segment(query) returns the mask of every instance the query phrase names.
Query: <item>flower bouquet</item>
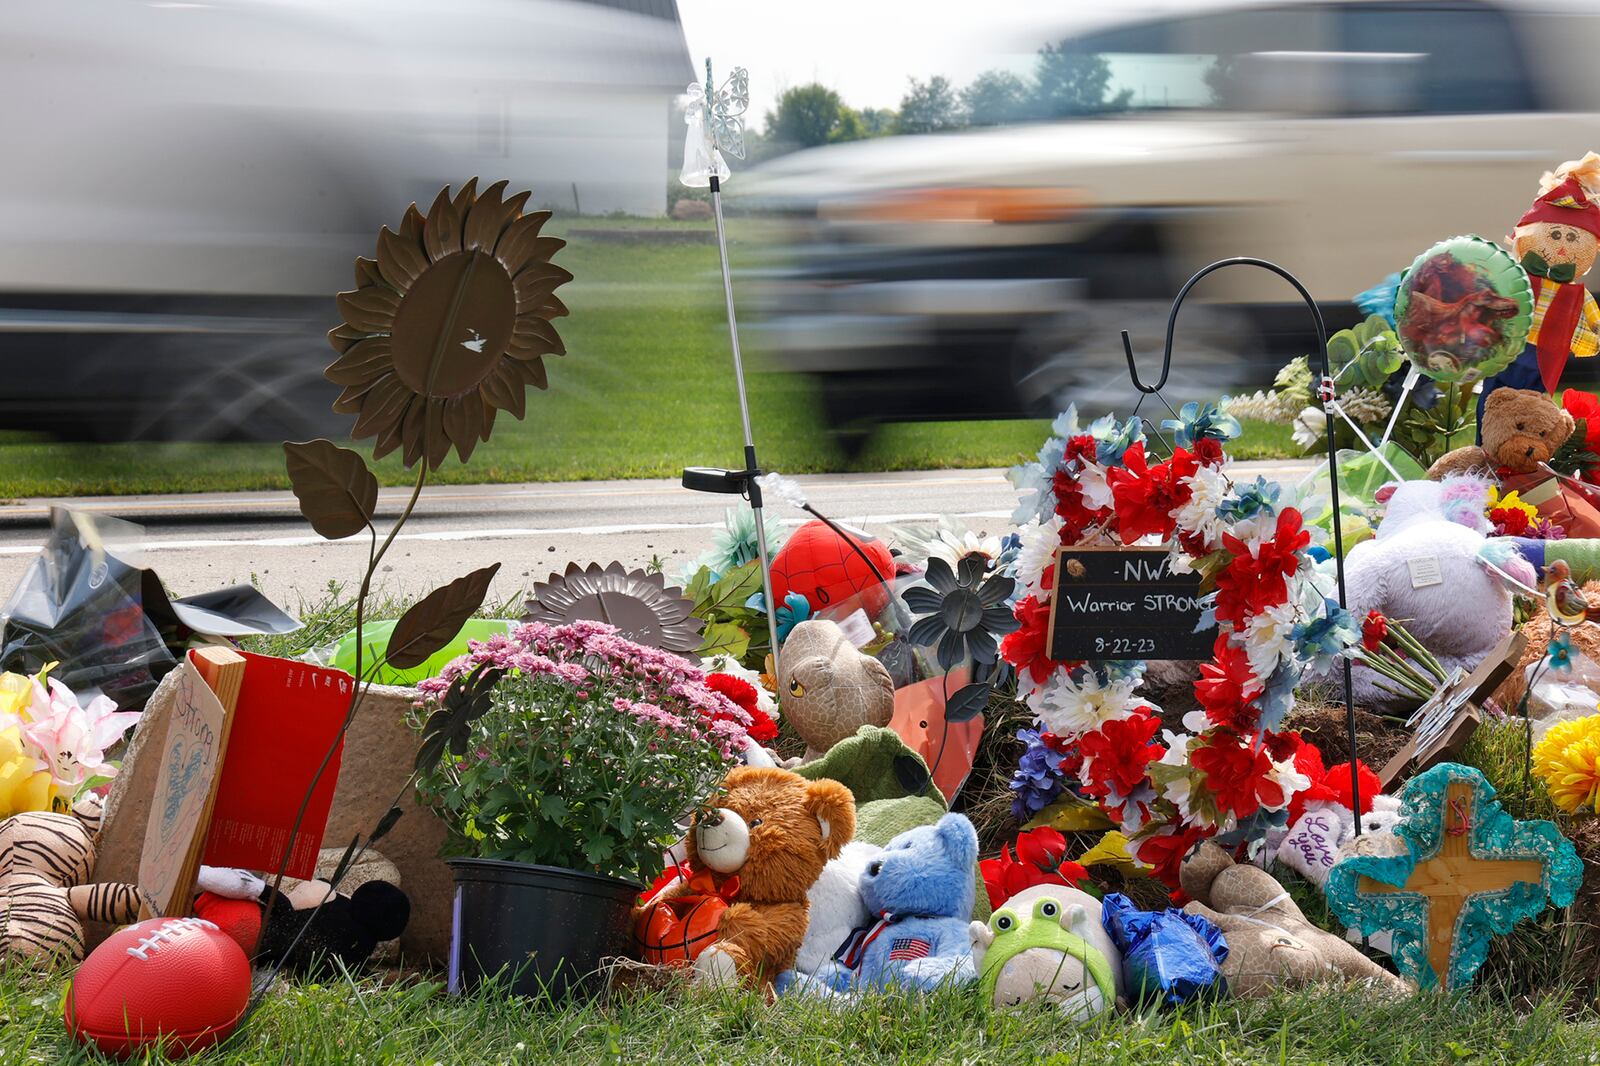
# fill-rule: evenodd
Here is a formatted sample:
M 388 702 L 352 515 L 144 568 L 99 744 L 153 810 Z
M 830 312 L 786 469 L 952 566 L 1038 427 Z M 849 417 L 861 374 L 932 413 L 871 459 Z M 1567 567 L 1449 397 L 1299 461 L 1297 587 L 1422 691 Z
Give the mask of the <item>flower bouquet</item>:
M 1447 673 L 1437 659 L 1399 622 L 1386 618 L 1379 610 L 1370 610 L 1363 622 L 1361 642 L 1350 649 L 1350 658 L 1381 675 L 1390 683 L 1379 682 L 1379 687 L 1399 696 L 1414 696 L 1425 701 L 1433 697 L 1449 680 Z

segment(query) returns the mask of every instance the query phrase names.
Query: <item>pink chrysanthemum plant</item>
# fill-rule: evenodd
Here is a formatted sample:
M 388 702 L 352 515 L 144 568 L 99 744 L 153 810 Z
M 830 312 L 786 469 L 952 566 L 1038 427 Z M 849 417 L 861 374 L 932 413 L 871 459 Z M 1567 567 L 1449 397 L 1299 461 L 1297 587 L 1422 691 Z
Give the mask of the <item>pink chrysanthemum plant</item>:
M 686 659 L 618 637 L 615 628 L 592 621 L 557 627 L 529 622 L 508 635 L 470 643 L 471 651 L 419 686 L 424 695 L 412 723 L 441 745 L 436 763 L 419 767 L 418 796 L 446 822 L 452 854 L 582 870 L 647 883 L 661 870 L 663 852 L 682 836 L 681 819 L 711 796 L 749 742 L 750 716 L 706 683 L 706 673 Z M 450 722 L 451 696 L 485 677 L 491 685 L 477 710 Z M 442 731 L 454 728 L 446 749 Z

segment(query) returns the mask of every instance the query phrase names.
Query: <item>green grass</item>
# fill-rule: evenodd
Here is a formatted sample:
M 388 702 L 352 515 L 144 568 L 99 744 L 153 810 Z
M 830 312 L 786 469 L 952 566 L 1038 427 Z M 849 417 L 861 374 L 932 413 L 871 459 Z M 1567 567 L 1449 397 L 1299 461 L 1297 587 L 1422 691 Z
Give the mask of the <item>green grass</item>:
M 714 245 L 599 241 L 579 238 L 557 256 L 577 279 L 563 289 L 573 314 L 558 323 L 570 355 L 548 360 L 549 392 L 530 392 L 525 422 L 502 416 L 467 468 L 450 459 L 434 480 L 448 482 L 506 482 L 675 476 L 686 465 L 737 465 L 742 443 Z M 847 462 L 821 430 L 823 420 L 809 382 L 795 375 L 755 372 L 748 383 L 757 442 L 766 465 L 792 474 L 849 469 L 888 470 L 1005 466 L 1035 452 L 1047 434 L 1046 420 L 888 425 L 854 463 Z M 0 442 L 0 498 L 282 488 L 288 486 L 277 444 L 82 444 L 11 438 Z M 1293 454 L 1286 427 L 1252 426 L 1234 451 L 1242 459 Z M 585 217 L 555 229 L 632 231 L 656 229 L 704 231 L 707 224 Z M 410 480 L 393 455 L 377 471 L 386 484 L 406 484 Z M 750 254 L 736 244 L 734 256 Z
M 1516 1009 L 1485 994 L 1386 1002 L 1351 991 L 1326 990 L 1139 1014 L 1125 1011 L 1077 1026 L 1044 1009 L 989 1016 L 970 994 L 948 993 L 922 998 L 877 996 L 843 1009 L 787 1000 L 769 1008 L 758 997 L 661 992 L 562 1007 L 489 993 L 452 999 L 433 981 L 380 982 L 335 976 L 324 983 L 280 986 L 232 1042 L 198 1060 L 207 1064 L 500 1063 L 911 1063 L 1190 1064 L 1383 1063 L 1387 1064 L 1496 1063 L 1556 1064 L 1593 1062 L 1600 1026 L 1592 1017 L 1569 1023 L 1548 1002 Z M 65 1036 L 59 1016 L 65 982 L 12 969 L 0 975 L 0 1062 L 97 1063 Z

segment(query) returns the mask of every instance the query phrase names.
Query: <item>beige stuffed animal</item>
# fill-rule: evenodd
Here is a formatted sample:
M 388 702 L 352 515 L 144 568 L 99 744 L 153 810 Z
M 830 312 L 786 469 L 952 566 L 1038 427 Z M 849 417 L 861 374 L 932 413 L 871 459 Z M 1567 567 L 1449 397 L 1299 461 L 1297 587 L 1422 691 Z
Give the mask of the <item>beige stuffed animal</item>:
M 1183 909 L 1215 923 L 1224 933 L 1230 951 L 1220 970 L 1234 996 L 1263 996 L 1280 987 L 1301 987 L 1324 981 L 1363 981 L 1400 995 L 1411 994 L 1413 986 L 1370 959 L 1340 937 L 1309 922 L 1278 881 L 1259 867 L 1234 864 L 1226 851 L 1208 841 L 1185 861 L 1180 873 L 1182 889 L 1194 900 Z
M 782 646 L 779 686 L 782 713 L 808 746 L 801 763 L 818 759 L 834 744 L 855 734 L 862 725 L 888 727 L 894 710 L 894 684 L 887 669 L 876 659 L 858 651 L 838 625 L 828 620 L 807 620 L 795 626 Z

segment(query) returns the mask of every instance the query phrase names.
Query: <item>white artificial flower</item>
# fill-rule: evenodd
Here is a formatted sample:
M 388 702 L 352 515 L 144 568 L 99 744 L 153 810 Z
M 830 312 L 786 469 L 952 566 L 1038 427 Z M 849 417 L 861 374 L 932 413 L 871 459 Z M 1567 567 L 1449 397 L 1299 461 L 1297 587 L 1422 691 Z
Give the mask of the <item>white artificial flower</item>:
M 1293 599 L 1252 617 L 1246 626 L 1243 643 L 1250 666 L 1260 684 L 1264 684 L 1276 669 L 1281 660 L 1291 655 L 1293 646 L 1292 633 L 1300 614 Z
M 1041 588 L 1044 570 L 1052 564 L 1057 550 L 1060 546 L 1060 531 L 1064 523 L 1060 516 L 1052 515 L 1047 522 L 1032 520 L 1019 531 L 1021 546 L 1015 561 L 1015 578 L 1026 592 L 1035 595 L 1041 602 L 1048 599 L 1049 593 Z
M 1292 422 L 1292 439 L 1299 446 L 1308 450 L 1320 444 L 1326 431 L 1326 416 L 1322 410 L 1314 406 L 1306 406 Z
M 701 659 L 700 667 L 706 674 L 717 673 L 727 674 L 743 680 L 752 685 L 757 694 L 757 707 L 775 721 L 779 719 L 779 708 L 773 694 L 765 686 L 758 671 L 745 668 L 735 659 L 725 653 Z
M 1113 506 L 1113 499 L 1105 468 L 1093 463 L 1084 463 L 1084 469 L 1077 475 L 1077 480 L 1085 506 L 1092 510 L 1107 508 Z
M 962 559 L 970 555 L 979 555 L 985 558 L 991 569 L 1001 553 L 1001 539 L 997 536 L 982 536 L 969 530 L 959 532 L 949 528 L 941 528 L 927 546 L 928 561 L 936 558 L 943 559 L 955 571 Z
M 1225 470 L 1212 467 L 1200 467 L 1194 474 L 1184 480 L 1191 490 L 1190 499 L 1175 515 L 1179 528 L 1199 533 L 1208 545 L 1217 545 L 1227 527 L 1225 522 L 1216 512 L 1229 492 L 1230 483 Z
M 1287 807 L 1294 794 L 1310 788 L 1312 779 L 1296 770 L 1293 757 L 1273 764 L 1273 770 L 1267 775 L 1276 782 L 1282 790 L 1285 797 L 1284 803 L 1279 807 Z
M 1092 671 L 1086 671 L 1078 682 L 1073 681 L 1067 670 L 1055 672 L 1039 693 L 1037 711 L 1041 721 L 1049 731 L 1064 737 L 1077 736 L 1096 729 L 1106 722 L 1129 717 L 1135 704 L 1133 694 L 1139 680 L 1133 678 L 1123 678 L 1102 686 Z

